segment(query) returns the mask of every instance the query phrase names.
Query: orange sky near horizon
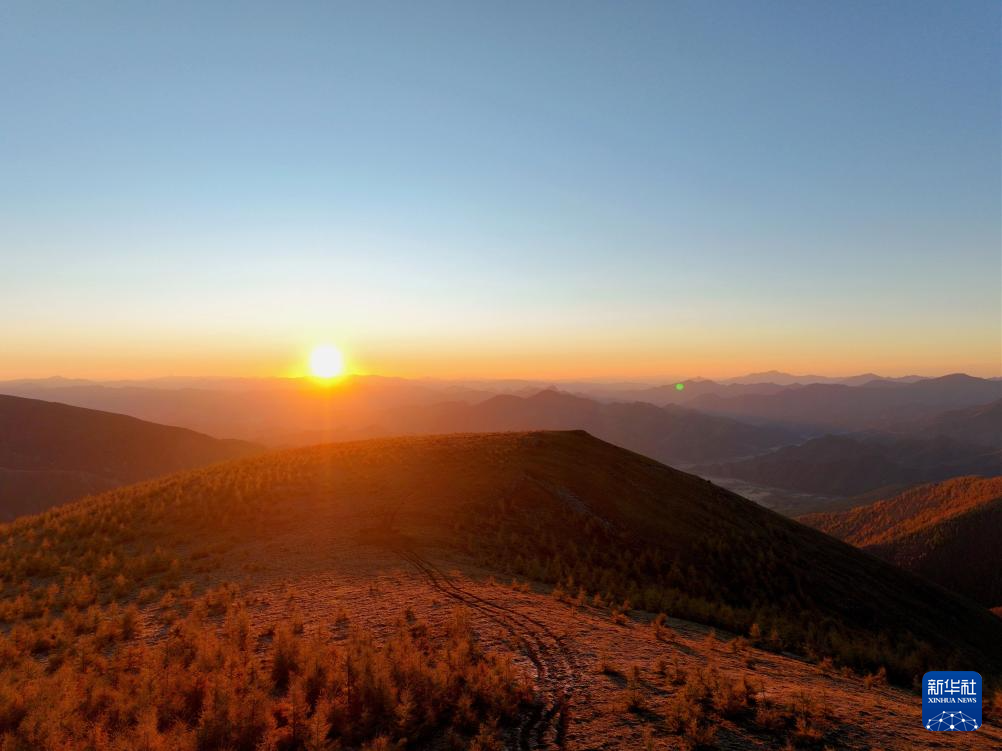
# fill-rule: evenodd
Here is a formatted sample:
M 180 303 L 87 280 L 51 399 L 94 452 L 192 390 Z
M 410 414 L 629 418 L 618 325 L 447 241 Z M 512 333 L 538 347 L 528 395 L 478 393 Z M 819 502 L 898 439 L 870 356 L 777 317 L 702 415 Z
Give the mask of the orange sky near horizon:
M 931 352 L 922 337 L 900 337 L 892 348 L 877 339 L 824 343 L 805 332 L 795 339 L 790 332 L 771 332 L 749 343 L 738 336 L 665 340 L 663 344 L 637 336 L 595 341 L 529 339 L 493 343 L 487 336 L 480 342 L 402 341 L 364 341 L 348 336 L 309 335 L 287 342 L 245 341 L 243 337 L 219 337 L 193 347 L 190 342 L 153 339 L 111 342 L 77 339 L 46 342 L 16 341 L 0 361 L 0 379 L 59 376 L 101 380 L 138 379 L 171 376 L 286 377 L 309 375 L 309 353 L 315 345 L 334 343 L 345 355 L 347 372 L 412 378 L 469 379 L 610 379 L 654 381 L 695 377 L 724 378 L 771 370 L 843 377 L 870 371 L 887 376 L 920 375 L 934 376 L 957 372 L 986 377 L 1002 376 L 1002 354 L 993 361 L 988 343 L 973 336 L 955 338 L 950 347 Z

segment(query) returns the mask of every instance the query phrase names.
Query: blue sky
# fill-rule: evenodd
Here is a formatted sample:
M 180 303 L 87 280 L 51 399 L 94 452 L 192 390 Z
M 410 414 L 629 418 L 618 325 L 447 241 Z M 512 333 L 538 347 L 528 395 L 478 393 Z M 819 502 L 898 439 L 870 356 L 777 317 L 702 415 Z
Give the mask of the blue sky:
M 993 2 L 901 2 L 481 3 L 5 3 L 0 10 L 0 317 L 0 375 L 125 375 L 286 372 L 316 341 L 337 341 L 360 370 L 411 375 L 642 376 L 725 375 L 768 367 L 832 372 L 999 372 L 1002 343 L 1000 6 Z

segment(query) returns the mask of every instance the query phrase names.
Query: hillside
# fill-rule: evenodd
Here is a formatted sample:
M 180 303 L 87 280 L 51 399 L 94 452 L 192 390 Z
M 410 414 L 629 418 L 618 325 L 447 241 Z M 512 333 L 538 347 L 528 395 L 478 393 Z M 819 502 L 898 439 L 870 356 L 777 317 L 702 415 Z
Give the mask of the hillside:
M 83 495 L 186 469 L 249 455 L 259 450 L 253 445 L 238 441 L 218 440 L 186 429 L 154 424 L 126 416 L 15 396 L 0 395 L 0 520 L 35 512 Z
M 0 733 L 8 732 L 12 748 L 84 748 L 95 729 L 128 747 L 196 749 L 322 749 L 329 740 L 374 751 L 405 736 L 419 749 L 449 740 L 454 748 L 637 747 L 656 742 L 673 749 L 713 741 L 740 748 L 820 747 L 838 741 L 843 748 L 916 748 L 924 743 L 924 731 L 907 727 L 912 698 L 873 679 L 838 671 L 820 657 L 870 672 L 882 664 L 893 679 L 908 683 L 931 665 L 977 664 L 988 678 L 1002 672 L 1002 621 L 972 604 L 707 482 L 578 432 L 382 439 L 285 451 L 184 473 L 116 490 L 0 527 L 0 618 L 7 626 L 0 645 L 7 667 L 0 672 Z M 749 640 L 714 634 L 693 621 L 749 635 Z M 967 748 L 1002 738 L 988 727 Z M 538 594 L 538 582 L 557 587 L 552 597 Z M 892 722 L 864 723 L 861 710 Z M 777 653 L 781 649 L 809 656 L 808 662 Z M 513 577 L 537 584 L 500 585 Z
M 704 414 L 678 406 L 659 407 L 648 403 L 606 403 L 549 389 L 527 397 L 501 395 L 476 404 L 454 402 L 398 409 L 385 415 L 380 425 L 389 434 L 413 433 L 422 434 L 540 430 L 584 430 L 599 438 L 666 463 L 685 465 L 701 462 L 754 455 L 794 440 L 798 434 L 781 428 L 748 425 L 734 420 Z
M 1002 570 L 996 544 L 1002 533 L 1002 477 L 962 477 L 943 482 L 914 488 L 890 499 L 839 513 L 809 515 L 799 518 L 802 522 L 866 550 L 905 569 L 969 596 L 990 607 L 1002 604 Z
M 739 461 L 698 466 L 693 471 L 714 477 L 746 480 L 764 486 L 803 493 L 848 497 L 888 488 L 898 489 L 911 485 L 971 474 L 992 475 L 1002 472 L 1002 453 L 998 450 L 960 442 L 943 436 L 920 439 L 904 439 L 876 434 L 872 435 L 827 435 L 771 452 Z
M 12 527 L 17 535 L 51 518 L 69 539 L 77 539 L 76 529 L 95 531 L 87 509 L 100 510 L 98 529 L 115 520 L 147 549 L 212 546 L 223 522 L 232 536 L 245 543 L 348 513 L 333 534 L 345 535 L 391 521 L 398 534 L 465 550 L 496 568 L 521 568 L 533 578 L 595 580 L 594 591 L 623 574 L 614 591 L 648 610 L 700 614 L 722 626 L 743 630 L 755 619 L 787 628 L 791 643 L 804 637 L 796 620 L 785 623 L 786 613 L 808 610 L 841 620 L 847 628 L 907 629 L 920 638 L 938 642 L 936 614 L 921 612 L 939 593 L 831 539 L 702 480 L 576 432 L 389 439 L 339 444 L 267 455 L 117 491 Z M 979 640 L 978 613 L 969 613 L 968 648 L 991 652 Z M 989 619 L 981 622 L 990 634 L 1002 626 Z M 7 551 L 18 550 L 17 537 Z

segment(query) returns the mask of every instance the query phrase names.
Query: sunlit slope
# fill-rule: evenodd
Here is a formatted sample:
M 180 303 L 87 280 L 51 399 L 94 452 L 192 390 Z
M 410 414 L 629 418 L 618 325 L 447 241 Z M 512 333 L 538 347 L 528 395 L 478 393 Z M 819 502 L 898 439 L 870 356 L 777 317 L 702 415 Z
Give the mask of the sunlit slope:
M 1002 535 L 1002 477 L 961 477 L 944 482 L 920 486 L 896 496 L 870 505 L 836 513 L 807 515 L 802 521 L 866 550 L 905 569 L 940 583 L 945 587 L 965 594 L 989 606 L 1002 605 L 1002 559 L 997 544 Z
M 487 567 L 631 602 L 633 606 L 743 631 L 759 631 L 777 646 L 864 666 L 887 665 L 893 677 L 908 681 L 932 664 L 976 665 L 984 673 L 1002 673 L 1002 619 L 816 531 L 779 516 L 710 483 L 577 432 L 445 436 L 378 440 L 298 449 L 243 460 L 111 492 L 3 528 L 3 579 L 10 582 L 97 571 L 111 555 L 122 578 L 113 586 L 121 593 L 168 578 L 254 577 L 253 554 L 271 540 L 294 534 L 296 553 L 312 555 L 316 566 L 337 565 L 327 557 L 325 542 L 351 537 L 361 545 L 449 550 L 475 558 Z
M 886 500 L 835 513 L 818 513 L 801 517 L 801 521 L 856 546 L 867 547 L 891 542 L 909 534 L 940 523 L 1002 497 L 1002 477 L 986 477 L 968 476 L 915 487 Z

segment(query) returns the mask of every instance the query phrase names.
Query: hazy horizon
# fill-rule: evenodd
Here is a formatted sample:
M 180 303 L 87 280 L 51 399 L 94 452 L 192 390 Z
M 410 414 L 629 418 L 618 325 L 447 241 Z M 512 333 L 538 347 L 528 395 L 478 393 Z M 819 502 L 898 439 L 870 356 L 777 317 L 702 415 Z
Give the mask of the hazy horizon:
M 18 375 L 8 376 L 0 372 L 0 381 L 84 381 L 102 384 L 171 381 L 307 380 L 336 382 L 342 378 L 363 377 L 456 383 L 499 383 L 508 382 L 568 384 L 579 383 L 609 384 L 630 383 L 649 385 L 660 385 L 691 381 L 726 381 L 773 374 L 788 377 L 818 378 L 829 380 L 849 379 L 865 375 L 888 379 L 915 378 L 932 379 L 955 375 L 962 375 L 990 379 L 1002 377 L 991 373 L 982 375 L 959 370 L 930 373 L 888 373 L 867 369 L 860 371 L 835 373 L 813 372 L 793 372 L 779 368 L 770 368 L 760 371 L 743 371 L 727 374 L 708 375 L 702 374 L 687 374 L 636 376 L 580 376 L 568 375 L 557 377 L 544 375 L 502 376 L 481 375 L 467 376 L 400 375 L 392 373 L 364 372 L 349 369 L 339 376 L 328 379 L 316 377 L 309 372 L 304 360 L 296 372 L 264 375 L 195 373 L 168 373 L 144 376 L 124 376 L 108 375 L 88 377 L 63 373 L 40 375 Z

